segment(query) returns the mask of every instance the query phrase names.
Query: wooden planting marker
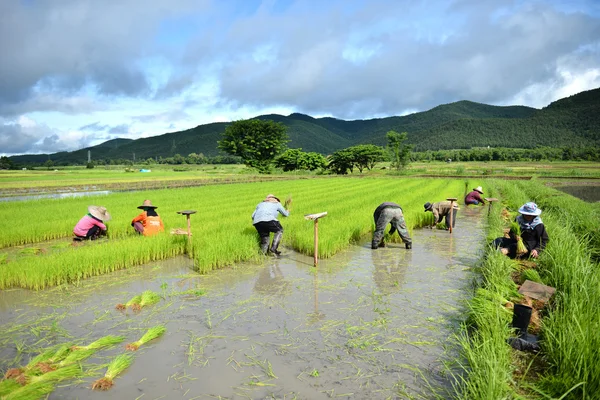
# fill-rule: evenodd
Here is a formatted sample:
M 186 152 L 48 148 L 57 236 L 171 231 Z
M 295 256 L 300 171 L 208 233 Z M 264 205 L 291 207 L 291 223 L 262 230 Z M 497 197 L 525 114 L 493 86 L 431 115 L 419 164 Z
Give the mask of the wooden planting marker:
M 493 203 L 494 202 L 498 201 L 498 199 L 496 198 L 484 198 L 488 203 L 488 217 L 490 214 Z
M 197 212 L 194 210 L 182 210 L 184 211 L 179 211 L 177 212 L 178 214 L 185 215 L 187 219 L 187 228 L 188 242 L 191 238 L 191 229 L 190 216 L 191 214 L 195 214 Z
M 453 226 L 452 228 L 454 221 L 453 222 L 454 212 L 454 202 L 457 201 L 457 198 L 448 198 L 445 200 L 450 201 L 450 212 L 448 220 L 449 220 L 449 232 L 451 235 L 453 228 Z
M 303 217 L 307 220 L 313 220 L 314 222 L 314 267 L 317 267 L 318 261 L 318 220 L 323 217 L 327 215 L 327 212 L 323 212 L 319 213 L 313 214 L 308 214 Z

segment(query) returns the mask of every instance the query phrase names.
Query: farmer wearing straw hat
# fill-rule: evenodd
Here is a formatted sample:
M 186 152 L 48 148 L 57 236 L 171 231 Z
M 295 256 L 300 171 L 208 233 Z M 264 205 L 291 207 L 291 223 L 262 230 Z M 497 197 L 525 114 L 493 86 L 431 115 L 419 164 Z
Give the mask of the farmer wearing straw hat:
M 517 216 L 516 220 L 521 230 L 521 239 L 528 251 L 524 254 L 518 256 L 524 258 L 528 257 L 537 258 L 548 242 L 549 237 L 540 216 L 542 210 L 533 202 L 528 202 L 520 207 L 518 211 L 521 215 Z M 493 246 L 500 249 L 503 254 L 513 258 L 517 258 L 517 238 L 513 237 L 501 237 L 494 240 Z
M 457 204 L 452 205 L 451 201 L 443 201 L 434 203 L 426 202 L 424 205 L 424 212 L 431 211 L 434 216 L 434 223 L 428 228 L 434 228 L 445 216 L 446 230 L 448 230 L 450 225 L 449 218 L 450 212 L 452 212 L 452 227 L 455 228 L 456 217 L 458 206 Z
M 397 204 L 392 202 L 384 202 L 377 207 L 374 213 L 374 218 L 376 227 L 373 236 L 371 247 L 372 249 L 376 249 L 379 247 L 385 247 L 384 238 L 384 232 L 387 224 L 391 223 L 390 235 L 397 231 L 405 245 L 406 249 L 412 249 L 412 240 L 408 232 L 401 207 Z
M 289 203 L 292 199 L 286 200 L 285 208 L 281 204 L 279 198 L 271 194 L 266 196 L 265 200 L 258 204 L 252 215 L 253 224 L 260 236 L 260 248 L 262 253 L 266 255 L 268 251 L 276 255 L 282 254 L 278 249 L 283 233 L 283 228 L 277 219 L 278 213 L 286 217 L 289 216 Z M 274 233 L 272 244 L 269 249 L 270 233 Z
M 474 188 L 472 192 L 468 193 L 465 198 L 465 204 L 468 205 L 477 205 L 481 203 L 483 206 L 485 203 L 481 196 L 483 194 L 483 190 L 481 186 L 477 186 L 479 187 Z
M 88 208 L 88 214 L 81 218 L 74 228 L 73 232 L 75 236 L 74 240 L 95 240 L 102 235 L 106 235 L 107 231 L 107 227 L 103 222 L 110 220 L 110 216 L 105 207 L 91 205 Z
M 144 200 L 143 205 L 136 207 L 143 210 L 143 212 L 134 218 L 131 223 L 131 226 L 134 227 L 135 231 L 146 236 L 151 236 L 163 231 L 164 231 L 164 225 L 159 215 L 155 211 L 158 206 L 153 206 L 150 200 Z

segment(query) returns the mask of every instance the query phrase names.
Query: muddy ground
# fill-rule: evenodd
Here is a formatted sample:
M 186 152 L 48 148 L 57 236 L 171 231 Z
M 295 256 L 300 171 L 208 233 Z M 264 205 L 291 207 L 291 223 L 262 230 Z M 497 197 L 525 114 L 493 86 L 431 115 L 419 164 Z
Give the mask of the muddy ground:
M 88 343 L 107 334 L 127 336 L 123 344 L 99 353 L 83 365 L 89 375 L 80 380 L 62 382 L 48 398 L 53 399 L 266 399 L 345 399 L 425 398 L 444 397 L 451 384 L 444 371 L 443 361 L 454 358 L 451 339 L 459 320 L 465 318 L 461 308 L 473 278 L 470 269 L 482 256 L 486 208 L 467 208 L 462 206 L 453 234 L 440 230 L 415 230 L 413 250 L 406 250 L 402 244 L 395 244 L 373 251 L 367 242 L 354 246 L 313 268 L 313 259 L 286 249 L 280 259 L 266 258 L 261 265 L 241 265 L 204 275 L 194 274 L 190 259 L 181 257 L 86 280 L 79 285 L 71 285 L 44 291 L 9 290 L 0 292 L 0 370 L 25 363 L 43 347 L 66 342 Z M 131 367 L 118 377 L 109 392 L 91 391 L 91 383 L 104 374 L 106 363 L 124 350 L 124 344 L 139 339 L 148 328 L 160 324 L 167 325 L 166 335 L 139 348 Z M 115 305 L 126 301 L 145 290 L 152 290 L 164 296 L 160 302 L 137 313 L 116 311 Z M 327 235 L 327 223 L 320 224 L 320 235 Z

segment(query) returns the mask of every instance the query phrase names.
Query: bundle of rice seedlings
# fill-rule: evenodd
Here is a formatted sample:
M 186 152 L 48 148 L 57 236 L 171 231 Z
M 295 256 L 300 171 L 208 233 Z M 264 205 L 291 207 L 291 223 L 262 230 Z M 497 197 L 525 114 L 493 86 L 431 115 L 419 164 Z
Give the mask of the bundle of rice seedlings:
M 50 383 L 44 382 L 38 382 L 23 386 L 18 389 L 11 392 L 1 399 L 5 400 L 37 400 L 45 396 L 50 393 L 54 390 L 54 386 Z
M 143 307 L 154 304 L 158 303 L 161 299 L 160 295 L 152 291 L 149 290 L 142 293 L 140 303 L 139 304 L 131 306 L 134 311 L 140 311 Z
M 166 326 L 160 325 L 155 327 L 151 328 L 143 335 L 141 339 L 136 342 L 131 343 L 126 345 L 126 349 L 131 351 L 135 351 L 142 345 L 146 343 L 163 335 L 166 330 Z
M 61 361 L 70 353 L 73 346 L 66 344 L 59 347 L 53 355 L 49 358 L 36 364 L 36 368 L 40 370 L 43 374 L 54 370 L 57 368 L 53 365 Z
M 284 208 L 288 210 L 290 209 L 292 202 L 292 194 L 288 195 L 284 203 Z
M 142 298 L 142 296 L 140 295 L 136 295 L 127 302 L 128 303 L 122 304 L 117 304 L 116 309 L 119 310 L 124 310 L 128 307 L 132 307 L 137 304 L 139 304 Z
M 538 271 L 534 269 L 526 269 L 521 272 L 521 277 L 523 281 L 528 280 L 539 283 L 543 284 L 543 282 L 540 276 Z
M 520 226 L 518 222 L 512 222 L 510 227 L 510 231 L 514 236 L 517 241 L 517 248 L 516 252 L 519 256 L 520 255 L 527 253 L 527 249 L 521 238 L 521 230 Z
M 11 368 L 6 371 L 4 378 L 7 379 L 16 378 L 35 369 L 38 363 L 48 360 L 54 354 L 54 350 L 46 350 L 38 355 L 32 359 L 30 361 L 25 367 L 19 368 Z
M 122 372 L 130 366 L 133 360 L 133 356 L 129 354 L 121 354 L 114 358 L 108 366 L 104 377 L 94 382 L 91 389 L 106 390 L 113 386 L 113 380 Z
M 74 351 L 85 350 L 96 350 L 112 346 L 120 343 L 126 338 L 122 336 L 115 336 L 109 335 L 95 341 L 90 344 L 86 346 L 74 346 L 70 349 Z
M 89 349 L 85 350 L 81 350 L 72 352 L 56 365 L 59 368 L 65 367 L 72 364 L 78 363 L 88 358 L 93 355 L 97 351 L 94 349 Z
M 67 379 L 71 379 L 82 375 L 83 373 L 81 366 L 78 364 L 73 364 L 66 366 L 44 374 L 36 376 L 24 375 L 19 376 L 17 382 L 23 385 L 29 384 L 44 383 L 53 383 L 62 381 Z
M 13 379 L 6 379 L 1 381 L 0 382 L 0 398 L 20 388 L 22 386 Z

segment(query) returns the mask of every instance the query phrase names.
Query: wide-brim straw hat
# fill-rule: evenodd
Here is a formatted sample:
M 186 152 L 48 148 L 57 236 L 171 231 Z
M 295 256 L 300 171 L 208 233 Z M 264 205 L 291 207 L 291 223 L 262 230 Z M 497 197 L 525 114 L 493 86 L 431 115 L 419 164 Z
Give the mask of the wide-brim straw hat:
M 538 207 L 536 203 L 532 202 L 528 202 L 519 208 L 518 212 L 521 214 L 526 215 L 539 216 L 542 212 L 542 210 Z
M 152 205 L 150 200 L 144 200 L 143 204 L 142 205 L 137 207 L 139 209 L 150 208 L 155 209 L 159 207 L 155 206 Z
M 109 221 L 111 218 L 110 214 L 108 213 L 106 208 L 101 206 L 96 206 L 92 205 L 88 207 L 88 212 L 94 217 L 102 221 Z
M 267 195 L 265 200 L 267 200 L 271 198 L 276 199 L 279 203 L 280 201 L 280 199 L 274 195 L 273 194 L 269 194 Z
M 479 186 L 477 187 L 472 190 L 477 191 L 481 194 L 484 194 L 483 190 L 481 186 Z
M 427 201 L 424 205 L 424 210 L 425 212 L 429 211 L 432 207 L 433 206 L 432 203 L 428 202 Z

